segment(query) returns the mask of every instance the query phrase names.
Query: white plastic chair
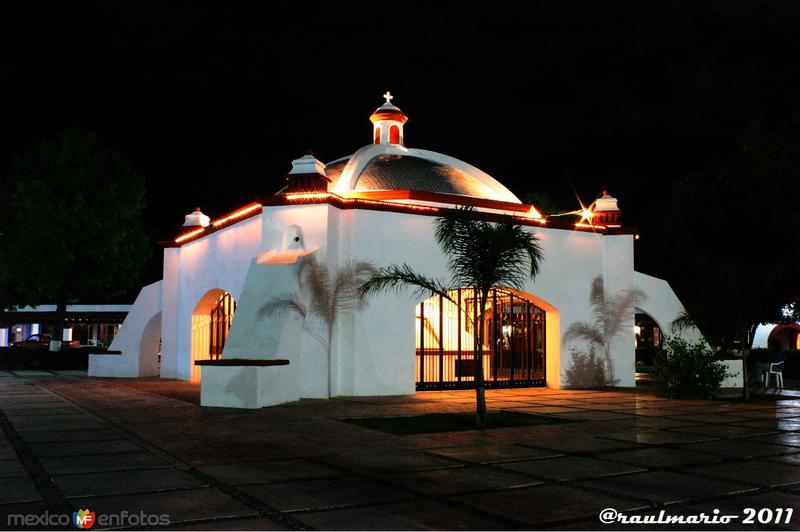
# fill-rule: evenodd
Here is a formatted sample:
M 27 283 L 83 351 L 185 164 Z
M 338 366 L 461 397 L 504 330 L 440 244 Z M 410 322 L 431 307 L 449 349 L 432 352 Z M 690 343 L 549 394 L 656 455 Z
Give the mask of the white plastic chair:
M 765 375 L 765 387 L 769 387 L 770 376 L 774 374 L 777 388 L 783 389 L 784 385 L 782 371 L 784 361 L 775 363 L 771 363 L 768 370 Z

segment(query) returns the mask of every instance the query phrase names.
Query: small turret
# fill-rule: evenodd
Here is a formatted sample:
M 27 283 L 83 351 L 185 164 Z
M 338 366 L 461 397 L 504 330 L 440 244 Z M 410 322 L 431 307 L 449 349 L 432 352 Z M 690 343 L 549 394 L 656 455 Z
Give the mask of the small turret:
M 308 150 L 305 155 L 292 161 L 292 168 L 286 177 L 287 186 L 283 192 L 292 193 L 321 192 L 327 192 L 331 180 L 326 176 L 325 169 L 325 164 L 314 157 L 312 150 Z
M 383 96 L 386 100 L 385 103 L 375 110 L 369 118 L 373 124 L 373 144 L 394 144 L 404 146 L 404 141 L 403 126 L 408 121 L 408 117 L 396 106 L 391 103 L 393 96 L 388 90 Z
M 201 212 L 200 207 L 196 207 L 193 212 L 185 216 L 185 221 L 182 227 L 207 227 L 210 223 L 210 218 Z
M 621 227 L 622 219 L 622 212 L 618 206 L 618 200 L 610 195 L 608 191 L 604 190 L 602 196 L 595 201 L 592 210 L 592 223 L 604 225 L 608 227 Z

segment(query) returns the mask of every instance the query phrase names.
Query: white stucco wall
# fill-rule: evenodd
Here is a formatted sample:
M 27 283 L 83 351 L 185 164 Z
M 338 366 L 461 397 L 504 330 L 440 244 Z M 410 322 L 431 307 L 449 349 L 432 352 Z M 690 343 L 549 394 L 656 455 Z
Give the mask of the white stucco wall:
M 261 368 L 253 378 L 268 388 L 272 374 L 280 374 L 281 382 L 293 382 L 296 398 L 327 396 L 327 357 L 325 347 L 303 328 L 299 318 L 291 313 L 263 318 L 257 312 L 265 302 L 296 290 L 294 266 L 286 261 L 294 253 L 313 253 L 327 260 L 333 269 L 349 260 L 367 260 L 378 266 L 405 263 L 432 277 L 449 278 L 445 259 L 435 242 L 433 232 L 434 217 L 372 210 L 341 209 L 325 204 L 265 207 L 261 214 L 177 248 L 165 249 L 161 297 L 162 377 L 189 379 L 191 374 L 191 316 L 200 299 L 211 290 L 218 289 L 231 293 L 239 305 L 222 358 L 289 358 L 290 366 Z M 654 303 L 665 293 L 673 299 L 663 307 L 650 305 L 646 310 L 658 320 L 676 315 L 680 305 L 665 282 L 633 272 L 633 235 L 607 235 L 531 226 L 540 239 L 545 254 L 538 277 L 525 285 L 523 293 L 547 311 L 547 385 L 560 388 L 564 370 L 571 362 L 568 346 L 562 345 L 563 333 L 571 323 L 592 319 L 589 294 L 593 278 L 600 275 L 605 279 L 607 294 L 642 284 Z M 353 316 L 342 316 L 335 331 L 332 353 L 332 395 L 379 395 L 414 394 L 415 388 L 415 299 L 410 293 L 377 295 L 370 300 L 368 309 Z M 633 386 L 635 365 L 631 316 L 631 334 L 618 337 L 613 354 L 618 385 Z M 242 377 L 238 372 L 215 371 L 215 381 Z M 325 325 L 311 320 L 305 326 L 319 333 Z M 230 396 L 230 406 L 242 399 Z
M 634 272 L 634 285 L 647 295 L 647 300 L 637 307 L 655 320 L 661 330 L 668 335 L 677 335 L 689 341 L 695 341 L 701 338 L 701 332 L 694 327 L 680 331 L 672 332 L 672 322 L 684 313 L 685 309 L 667 281 L 638 272 Z
M 121 326 L 118 333 L 109 347 L 109 351 L 121 351 L 122 355 L 95 354 L 89 355 L 88 376 L 123 377 L 134 377 L 152 375 L 151 366 L 146 364 L 142 365 L 143 360 L 140 354 L 145 353 L 157 356 L 157 348 L 158 332 L 155 336 L 155 347 L 153 344 L 152 327 L 148 328 L 150 321 L 161 312 L 162 282 L 158 281 L 142 288 Z

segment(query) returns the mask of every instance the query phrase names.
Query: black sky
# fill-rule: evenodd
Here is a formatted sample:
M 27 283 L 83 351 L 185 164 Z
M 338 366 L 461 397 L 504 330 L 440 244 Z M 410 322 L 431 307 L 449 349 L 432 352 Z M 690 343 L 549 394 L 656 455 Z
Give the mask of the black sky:
M 776 125 L 796 115 L 800 90 L 800 2 L 719 0 L 604 2 L 559 0 L 498 4 L 371 2 L 313 4 L 302 2 L 217 3 L 173 2 L 22 3 L 0 8 L 0 67 L 4 107 L 0 122 L 0 165 L 8 173 L 13 155 L 42 136 L 75 124 L 96 133 L 103 144 L 120 150 L 147 179 L 149 193 L 145 219 L 154 239 L 172 235 L 196 204 L 213 217 L 278 189 L 293 160 L 311 146 L 323 161 L 346 155 L 370 141 L 369 115 L 388 88 L 410 120 L 405 130 L 407 145 L 445 152 L 484 169 L 519 194 L 543 190 L 565 204 L 573 201 L 573 188 L 589 201 L 606 186 L 618 197 L 627 221 L 643 228 L 638 259 L 647 268 L 648 247 L 656 244 L 673 181 L 732 151 L 743 130 L 751 124 Z

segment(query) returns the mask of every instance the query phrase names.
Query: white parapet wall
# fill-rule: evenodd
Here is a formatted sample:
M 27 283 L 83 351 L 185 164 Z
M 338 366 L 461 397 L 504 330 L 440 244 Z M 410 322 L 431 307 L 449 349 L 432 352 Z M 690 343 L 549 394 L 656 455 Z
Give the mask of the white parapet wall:
M 133 377 L 157 375 L 157 361 L 161 327 L 161 294 L 162 282 L 158 281 L 142 288 L 120 328 L 119 332 L 109 347 L 109 351 L 118 351 L 122 354 L 89 354 L 88 375 L 99 377 Z

